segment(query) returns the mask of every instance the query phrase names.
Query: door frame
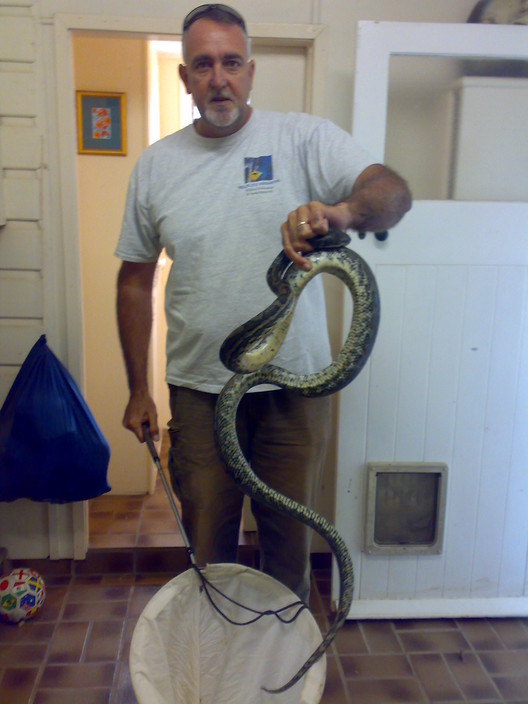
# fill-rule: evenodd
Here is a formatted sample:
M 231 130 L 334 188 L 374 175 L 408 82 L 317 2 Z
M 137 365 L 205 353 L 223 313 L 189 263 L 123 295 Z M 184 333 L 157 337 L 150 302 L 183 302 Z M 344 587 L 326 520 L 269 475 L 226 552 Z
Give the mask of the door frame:
M 80 245 L 77 201 L 75 86 L 74 82 L 73 35 L 80 32 L 140 36 L 150 39 L 164 39 L 181 36 L 181 17 L 153 17 L 58 14 L 52 20 L 41 20 L 43 65 L 55 78 L 42 98 L 45 120 L 50 136 L 48 160 L 49 165 L 45 220 L 50 230 L 50 244 L 46 265 L 46 286 L 49 293 L 46 315 L 49 324 L 54 327 L 69 370 L 83 392 L 85 385 L 84 372 Z M 325 110 L 325 85 L 327 34 L 325 25 L 311 24 L 248 23 L 248 34 L 256 45 L 305 47 L 307 54 L 307 73 L 305 85 L 305 104 L 312 114 L 323 115 Z M 60 507 L 53 507 L 49 521 L 50 541 L 55 547 L 53 558 L 73 557 L 80 560 L 85 557 L 88 546 L 88 514 L 86 501 Z M 62 318 L 63 323 L 56 322 L 57 317 Z

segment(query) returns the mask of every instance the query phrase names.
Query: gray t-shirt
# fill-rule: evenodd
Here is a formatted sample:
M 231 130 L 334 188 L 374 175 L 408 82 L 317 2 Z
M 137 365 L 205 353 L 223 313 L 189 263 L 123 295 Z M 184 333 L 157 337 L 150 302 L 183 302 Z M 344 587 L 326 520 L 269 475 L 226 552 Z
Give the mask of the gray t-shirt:
M 116 256 L 130 262 L 156 262 L 163 247 L 173 262 L 166 287 L 165 306 L 167 321 L 167 382 L 217 394 L 232 374 L 219 361 L 219 348 L 228 333 L 264 309 L 275 297 L 266 284 L 266 271 L 282 247 L 280 227 L 290 211 L 314 199 L 332 205 L 348 196 L 358 175 L 373 159 L 345 132 L 328 121 L 304 114 L 283 114 L 254 110 L 246 125 L 230 137 L 212 139 L 199 136 L 191 125 L 153 144 L 140 157 L 131 176 L 124 217 Z M 331 362 L 321 277 L 316 277 L 301 294 L 288 336 L 273 362 L 295 373 L 311 373 Z

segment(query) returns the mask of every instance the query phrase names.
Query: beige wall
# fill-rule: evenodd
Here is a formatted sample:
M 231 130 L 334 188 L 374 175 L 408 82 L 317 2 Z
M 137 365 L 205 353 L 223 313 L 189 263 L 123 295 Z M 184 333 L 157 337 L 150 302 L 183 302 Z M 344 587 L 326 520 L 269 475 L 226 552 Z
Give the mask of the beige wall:
M 119 346 L 115 312 L 115 283 L 120 262 L 113 254 L 120 228 L 129 176 L 136 160 L 147 144 L 147 80 L 146 41 L 138 39 L 123 39 L 92 36 L 76 36 L 74 42 L 75 88 L 79 90 L 122 92 L 126 94 L 127 156 L 77 155 L 77 161 L 85 364 L 85 397 L 103 433 L 109 442 L 112 452 L 109 470 L 109 481 L 113 493 L 145 493 L 148 489 L 149 472 L 145 448 L 140 446 L 134 436 L 122 427 L 121 421 L 128 394 L 123 362 Z

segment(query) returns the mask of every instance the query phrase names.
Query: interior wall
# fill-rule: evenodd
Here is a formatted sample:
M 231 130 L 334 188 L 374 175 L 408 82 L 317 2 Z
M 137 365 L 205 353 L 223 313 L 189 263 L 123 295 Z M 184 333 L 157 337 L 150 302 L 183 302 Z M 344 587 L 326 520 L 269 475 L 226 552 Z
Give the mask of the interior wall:
M 182 115 L 189 111 L 182 104 L 186 99 L 179 76 L 178 67 L 181 62 L 180 55 L 151 45 L 149 64 L 149 99 L 151 114 L 149 118 L 149 142 L 162 138 L 183 126 Z M 170 268 L 170 262 L 163 252 L 158 262 L 157 273 L 154 284 L 153 328 L 152 343 L 152 361 L 153 391 L 158 413 L 158 422 L 161 428 L 166 428 L 170 419 L 169 394 L 165 378 L 166 360 L 166 341 L 167 327 L 164 309 L 164 292 Z M 155 115 L 154 108 L 158 111 Z
M 77 90 L 124 92 L 126 97 L 127 156 L 77 155 L 78 198 L 84 334 L 85 378 L 85 398 L 112 449 L 108 478 L 113 493 L 145 493 L 149 488 L 149 464 L 146 452 L 131 433 L 122 427 L 121 422 L 128 394 L 125 372 L 119 344 L 115 310 L 115 284 L 120 263 L 114 254 L 121 223 L 130 173 L 139 155 L 147 145 L 147 65 L 146 42 L 139 39 L 121 39 L 114 37 L 109 41 L 103 37 L 86 35 L 73 37 L 75 85 Z

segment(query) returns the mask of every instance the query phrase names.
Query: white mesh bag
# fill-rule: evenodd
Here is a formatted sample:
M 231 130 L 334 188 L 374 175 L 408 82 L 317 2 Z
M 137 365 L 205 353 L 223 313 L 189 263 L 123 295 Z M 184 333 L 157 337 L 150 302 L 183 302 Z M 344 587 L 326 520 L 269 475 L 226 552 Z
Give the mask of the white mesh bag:
M 308 609 L 303 609 L 292 623 L 281 623 L 274 615 L 268 615 L 249 625 L 232 625 L 213 608 L 195 569 L 190 569 L 168 582 L 149 602 L 137 622 L 131 643 L 130 666 L 132 682 L 139 704 L 267 704 L 318 704 L 321 700 L 326 674 L 326 656 L 315 663 L 300 681 L 283 693 L 268 693 L 262 688 L 275 689 L 286 683 L 319 645 L 322 639 L 317 623 Z M 226 596 L 256 611 L 278 610 L 297 601 L 296 595 L 276 580 L 256 570 L 236 564 L 212 564 L 203 569 L 204 577 Z M 254 615 L 211 591 L 214 602 L 232 620 L 246 622 Z M 289 618 L 295 613 L 294 609 L 283 614 Z

